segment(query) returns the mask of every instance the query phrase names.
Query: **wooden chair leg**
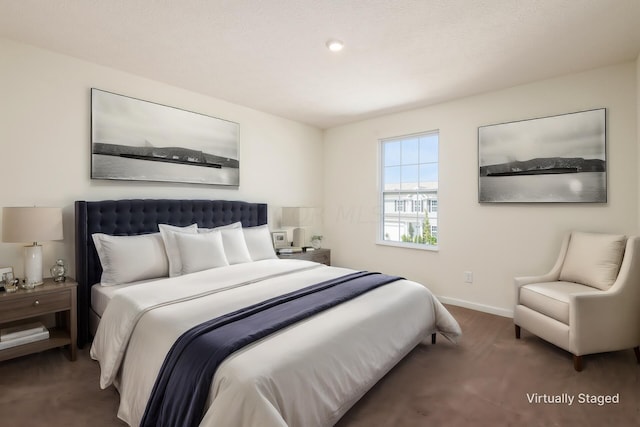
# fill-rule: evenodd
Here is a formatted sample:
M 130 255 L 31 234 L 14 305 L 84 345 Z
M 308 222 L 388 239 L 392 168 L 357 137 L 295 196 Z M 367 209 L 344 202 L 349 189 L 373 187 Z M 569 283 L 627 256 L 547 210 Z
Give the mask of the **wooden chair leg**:
M 636 358 L 638 364 L 640 364 L 640 346 L 636 346 L 635 348 L 634 346 L 634 350 Z
M 582 371 L 582 356 L 579 356 L 573 355 L 574 369 L 579 372 Z
M 433 333 L 431 337 L 431 340 L 432 344 L 436 344 L 436 333 Z
M 520 339 L 521 335 L 521 327 L 518 325 L 514 325 L 515 327 L 515 335 L 516 339 Z

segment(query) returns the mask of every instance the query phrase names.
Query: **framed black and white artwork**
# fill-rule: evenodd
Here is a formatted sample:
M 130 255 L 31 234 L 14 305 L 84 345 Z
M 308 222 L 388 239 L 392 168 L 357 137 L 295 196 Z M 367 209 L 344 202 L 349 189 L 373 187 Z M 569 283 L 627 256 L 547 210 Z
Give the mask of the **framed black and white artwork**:
M 276 231 L 271 233 L 273 245 L 275 249 L 285 248 L 286 247 L 290 246 L 287 240 L 287 232 L 285 231 Z
M 91 128 L 92 146 L 91 179 L 132 180 L 175 182 L 239 186 L 239 124 L 210 116 L 133 98 L 93 88 L 91 92 Z
M 566 203 L 607 203 L 606 122 L 606 108 L 479 127 L 478 133 L 479 185 L 479 202 Z

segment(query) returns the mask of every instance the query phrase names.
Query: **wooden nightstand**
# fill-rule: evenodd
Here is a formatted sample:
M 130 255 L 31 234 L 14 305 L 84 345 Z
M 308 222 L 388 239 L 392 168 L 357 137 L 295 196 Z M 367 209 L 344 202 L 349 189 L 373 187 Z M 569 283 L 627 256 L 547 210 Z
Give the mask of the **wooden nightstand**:
M 331 265 L 331 253 L 330 249 L 325 249 L 323 248 L 305 252 L 289 254 L 279 254 L 278 257 L 282 259 L 292 259 L 307 260 L 316 262 L 328 265 Z
M 50 335 L 49 339 L 38 341 L 0 350 L 0 361 L 1 361 L 58 347 L 69 346 L 69 357 L 71 361 L 76 360 L 77 342 L 77 322 L 76 293 L 77 283 L 73 280 L 68 278 L 65 282 L 58 284 L 48 277 L 42 285 L 30 290 L 20 289 L 14 293 L 0 292 L 0 328 L 28 322 L 29 318 L 35 320 L 43 315 L 55 313 L 55 328 L 49 328 Z

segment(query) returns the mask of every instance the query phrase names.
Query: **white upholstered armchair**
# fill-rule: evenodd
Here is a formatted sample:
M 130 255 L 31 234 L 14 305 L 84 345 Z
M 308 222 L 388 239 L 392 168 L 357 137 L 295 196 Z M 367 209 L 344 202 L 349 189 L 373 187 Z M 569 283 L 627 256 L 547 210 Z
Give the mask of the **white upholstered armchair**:
M 565 237 L 556 264 L 549 273 L 541 276 L 515 278 L 516 301 L 514 314 L 515 334 L 519 340 L 522 328 L 573 354 L 574 367 L 576 371 L 582 371 L 582 356 L 595 353 L 614 351 L 633 348 L 640 364 L 640 238 L 606 234 L 574 232 Z

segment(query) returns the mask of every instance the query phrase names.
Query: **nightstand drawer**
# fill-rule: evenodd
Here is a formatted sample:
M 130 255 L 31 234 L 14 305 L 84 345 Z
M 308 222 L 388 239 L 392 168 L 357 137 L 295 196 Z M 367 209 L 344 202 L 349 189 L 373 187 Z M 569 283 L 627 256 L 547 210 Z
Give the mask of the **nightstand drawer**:
M 25 296 L 4 301 L 0 301 L 0 323 L 7 322 L 28 317 L 54 312 L 71 308 L 71 290 L 67 289 L 61 292 L 45 293 L 40 292 L 26 295 Z
M 290 254 L 280 254 L 277 256 L 281 259 L 291 259 L 306 260 L 324 264 L 331 265 L 331 250 L 322 248 L 311 251 L 301 252 Z

